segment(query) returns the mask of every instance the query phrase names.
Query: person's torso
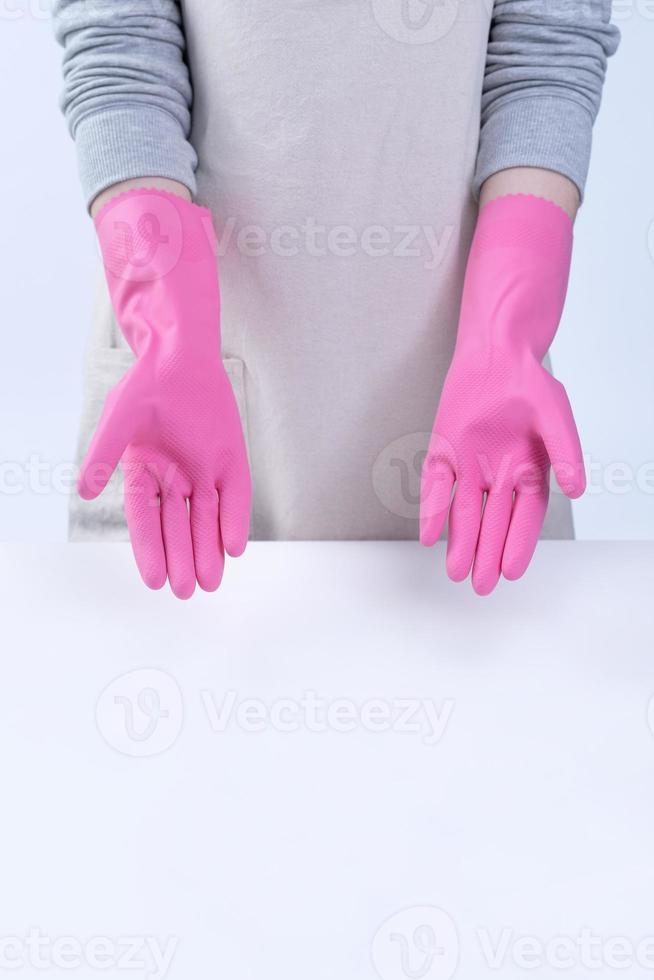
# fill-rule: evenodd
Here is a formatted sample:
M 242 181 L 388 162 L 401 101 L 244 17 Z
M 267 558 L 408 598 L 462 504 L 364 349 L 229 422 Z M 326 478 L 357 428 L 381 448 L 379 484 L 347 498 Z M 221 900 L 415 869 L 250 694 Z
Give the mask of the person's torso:
M 224 353 L 243 360 L 248 432 L 256 484 L 266 488 L 255 500 L 255 536 L 332 537 L 408 537 L 415 525 L 421 437 L 430 428 L 453 345 L 462 275 L 476 211 L 470 193 L 479 133 L 479 108 L 490 17 L 482 0 L 414 4 L 385 0 L 256 0 L 252 2 L 185 0 L 183 9 L 194 91 L 193 142 L 199 157 L 199 200 L 214 211 L 219 243 Z
M 255 538 L 417 538 L 420 468 L 453 347 L 466 258 L 477 212 L 471 192 L 479 135 L 481 97 L 491 6 L 483 0 L 183 0 L 182 7 L 194 95 L 192 141 L 199 157 L 198 202 L 212 209 L 218 235 L 223 347 L 246 430 L 255 491 L 252 533 Z

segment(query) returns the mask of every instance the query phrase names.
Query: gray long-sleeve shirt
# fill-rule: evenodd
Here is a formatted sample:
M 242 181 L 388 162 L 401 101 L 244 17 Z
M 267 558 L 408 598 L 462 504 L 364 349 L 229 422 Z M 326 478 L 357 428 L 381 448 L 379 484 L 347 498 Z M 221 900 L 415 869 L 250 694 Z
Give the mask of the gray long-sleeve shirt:
M 111 184 L 134 177 L 155 176 L 174 178 L 194 192 L 197 157 L 189 139 L 191 127 L 192 87 L 185 58 L 185 38 L 178 0 L 116 0 L 90 3 L 86 0 L 54 0 L 55 33 L 64 47 L 64 86 L 62 105 L 77 145 L 83 189 L 88 202 Z M 489 175 L 510 167 L 529 166 L 553 170 L 570 177 L 583 195 L 590 155 L 592 129 L 600 104 L 608 57 L 618 48 L 619 32 L 610 22 L 611 0 L 494 0 L 484 77 L 478 162 L 474 182 L 475 194 Z

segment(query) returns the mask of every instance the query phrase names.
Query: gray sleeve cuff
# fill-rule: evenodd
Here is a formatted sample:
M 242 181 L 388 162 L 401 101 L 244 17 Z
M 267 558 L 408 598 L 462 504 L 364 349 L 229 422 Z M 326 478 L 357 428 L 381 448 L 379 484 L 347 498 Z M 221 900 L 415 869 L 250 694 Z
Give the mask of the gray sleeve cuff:
M 95 112 L 81 119 L 74 130 L 82 186 L 88 208 L 99 193 L 117 182 L 140 177 L 162 177 L 178 181 L 186 186 L 193 196 L 196 192 L 195 172 L 197 165 L 197 156 L 192 146 L 186 139 L 179 121 L 166 111 L 142 104 L 137 104 Z
M 577 186 L 582 200 L 590 161 L 593 122 L 590 112 L 573 100 L 555 95 L 530 95 L 505 101 L 491 113 L 482 128 L 473 190 L 477 200 L 484 182 L 496 172 L 515 167 L 533 167 L 555 171 L 569 178 Z

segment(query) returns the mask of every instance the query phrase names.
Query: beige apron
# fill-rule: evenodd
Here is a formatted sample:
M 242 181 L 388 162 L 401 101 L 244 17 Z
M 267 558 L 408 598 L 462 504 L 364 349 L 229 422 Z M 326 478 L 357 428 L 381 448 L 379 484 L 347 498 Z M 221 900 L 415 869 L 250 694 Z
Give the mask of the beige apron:
M 487 0 L 185 0 L 183 8 L 194 94 L 192 141 L 199 155 L 198 202 L 212 209 L 219 241 L 223 353 L 244 423 L 255 489 L 252 526 L 254 539 L 404 539 L 417 537 L 420 469 L 453 347 L 465 264 L 476 215 L 471 189 L 479 132 L 480 99 L 490 18 Z M 79 453 L 86 448 L 106 394 L 133 359 L 114 323 L 105 288 L 101 290 L 90 355 Z M 119 476 L 99 501 L 72 503 L 72 539 L 126 538 Z M 572 537 L 571 509 L 560 493 L 554 493 L 543 536 Z

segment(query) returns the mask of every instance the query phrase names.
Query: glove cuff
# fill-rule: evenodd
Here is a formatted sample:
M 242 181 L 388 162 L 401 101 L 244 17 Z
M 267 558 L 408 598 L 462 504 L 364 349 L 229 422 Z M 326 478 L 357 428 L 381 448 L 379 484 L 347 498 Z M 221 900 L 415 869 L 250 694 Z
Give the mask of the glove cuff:
M 191 333 L 195 338 L 204 331 L 218 336 L 220 308 L 215 235 L 210 212 L 174 194 L 157 189 L 137 188 L 111 198 L 94 219 L 112 301 L 118 322 L 129 344 L 138 356 L 154 335 L 164 336 L 171 345 L 182 343 Z
M 529 350 L 540 362 L 547 351 L 556 333 L 565 302 L 573 246 L 573 222 L 564 210 L 552 202 L 535 196 L 517 194 L 493 199 L 481 209 L 467 265 L 457 344 Z

